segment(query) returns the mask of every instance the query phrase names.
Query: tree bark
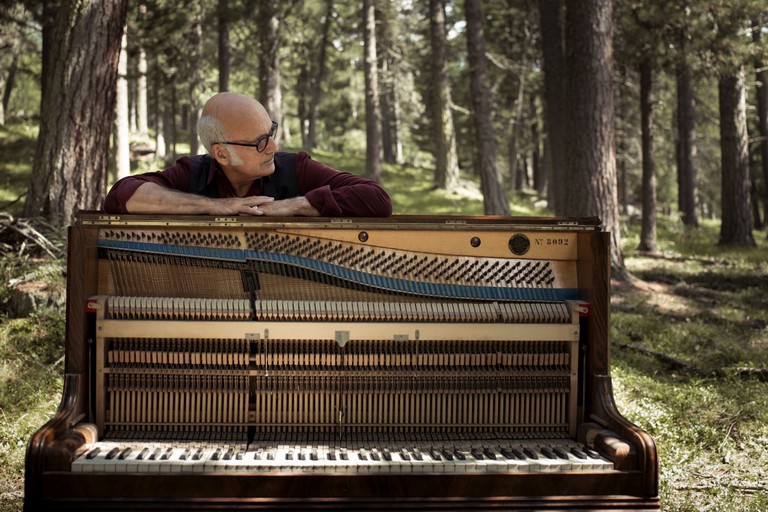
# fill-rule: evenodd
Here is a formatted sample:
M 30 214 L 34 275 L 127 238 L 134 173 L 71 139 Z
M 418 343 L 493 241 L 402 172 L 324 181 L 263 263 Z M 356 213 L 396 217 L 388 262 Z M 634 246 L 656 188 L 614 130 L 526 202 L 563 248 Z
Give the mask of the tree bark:
M 600 218 L 604 229 L 611 234 L 611 264 L 613 276 L 621 280 L 629 277 L 624 265 L 621 244 L 617 195 L 614 123 L 612 39 L 612 0 L 568 0 L 566 4 L 566 46 L 569 58 L 566 65 L 566 124 L 568 136 L 566 143 L 568 194 L 566 198 L 566 214 L 573 216 L 596 216 Z
M 645 56 L 640 64 L 640 96 L 642 143 L 642 221 L 640 239 L 638 251 L 654 252 L 657 250 L 656 224 L 656 208 L 657 204 L 656 189 L 656 170 L 653 152 L 653 115 L 652 88 L 653 82 L 651 57 Z
M 680 37 L 680 60 L 676 68 L 677 108 L 677 129 L 676 152 L 678 183 L 678 206 L 683 224 L 690 227 L 698 227 L 699 223 L 696 205 L 696 169 L 693 163 L 693 143 L 695 110 L 694 97 L 691 79 L 691 70 L 688 62 L 685 44 L 685 37 Z
M 756 246 L 752 231 L 747 123 L 746 118 L 746 94 L 744 68 L 740 67 L 735 71 L 720 76 L 718 85 L 719 99 L 722 178 L 722 189 L 721 198 L 722 218 L 719 242 L 721 245 Z
M 365 86 L 365 100 L 367 141 L 366 160 L 366 177 L 380 183 L 382 165 L 381 158 L 381 113 L 379 99 L 379 92 L 377 66 L 377 54 L 375 24 L 375 0 L 364 0 L 362 10 L 364 33 L 364 64 Z
M 130 175 L 130 146 L 129 109 L 127 69 L 128 56 L 127 47 L 127 26 L 121 38 L 121 47 L 118 68 L 118 73 L 116 87 L 114 134 L 115 172 L 117 180 Z
M 564 88 L 565 78 L 565 62 L 562 15 L 563 0 L 539 0 L 538 4 L 540 19 L 544 77 L 544 114 L 546 138 L 546 157 L 549 175 L 548 202 L 551 209 L 557 216 L 565 213 L 567 183 L 565 177 L 565 92 Z
M 126 18 L 127 0 L 114 0 L 109 2 L 82 0 L 78 2 L 62 2 L 54 22 L 53 39 L 57 44 L 50 48 L 49 63 L 43 96 L 40 127 L 31 180 L 23 214 L 28 217 L 42 216 L 54 225 L 63 226 L 72 222 L 78 209 L 98 209 L 106 192 L 108 175 L 109 140 L 114 116 L 117 68 L 121 41 Z
M 283 125 L 282 101 L 281 85 L 282 81 L 281 69 L 278 57 L 278 51 L 280 44 L 280 19 L 279 12 L 280 4 L 279 0 L 261 3 L 262 13 L 262 21 L 259 25 L 261 30 L 260 67 L 259 79 L 260 85 L 260 100 L 273 120 Z M 284 125 L 281 129 L 281 135 L 285 139 L 286 133 Z
M 392 91 L 394 87 L 390 65 L 390 57 L 385 53 L 381 59 L 380 75 L 382 79 L 380 82 L 380 100 L 382 143 L 382 151 L 383 161 L 387 163 L 395 163 L 393 133 L 395 129 L 393 119 L 393 110 Z
M 475 165 L 479 172 L 484 200 L 484 212 L 488 215 L 510 215 L 509 204 L 504 191 L 496 161 L 497 153 L 497 146 L 492 118 L 492 105 L 487 68 L 483 27 L 484 17 L 480 0 L 465 0 L 465 8 L 468 55 L 470 78 L 470 88 L 475 134 Z
M 230 69 L 229 65 L 230 59 L 229 26 L 229 4 L 228 0 L 219 0 L 217 9 L 218 25 L 218 72 L 219 92 L 225 92 L 229 91 L 229 73 Z
M 530 95 L 530 106 L 531 118 L 530 122 L 531 150 L 531 161 L 533 181 L 534 188 L 540 197 L 544 195 L 548 184 L 546 180 L 546 177 L 542 171 L 541 160 L 541 148 L 539 122 L 539 117 L 537 111 L 536 95 Z
M 757 109 L 759 133 L 760 137 L 759 146 L 761 166 L 763 181 L 763 193 L 762 197 L 763 207 L 763 228 L 768 227 L 768 71 L 761 59 L 758 58 L 755 63 L 756 75 L 757 80 L 756 85 Z M 762 26 L 753 20 L 753 40 L 758 48 L 760 47 Z
M 429 5 L 430 39 L 431 64 L 430 71 L 432 88 L 430 95 L 433 122 L 431 124 L 435 162 L 434 183 L 435 187 L 449 191 L 453 190 L 457 187 L 459 175 L 458 159 L 455 133 L 451 108 L 451 92 L 447 64 L 447 38 L 445 22 L 445 0 L 430 0 Z
M 307 148 L 311 149 L 315 147 L 317 143 L 317 115 L 321 98 L 327 67 L 327 49 L 329 42 L 331 25 L 333 20 L 333 16 L 334 4 L 333 0 L 326 0 L 326 12 L 323 24 L 322 35 L 318 50 L 318 55 L 313 64 L 310 81 L 312 85 L 310 93 L 310 99 L 308 109 Z
M 149 140 L 148 101 L 147 76 L 147 57 L 143 41 L 139 40 L 137 51 L 136 104 L 136 109 L 137 131 L 142 140 Z M 147 8 L 143 1 L 139 6 L 139 13 L 141 18 L 145 18 Z
M 202 109 L 202 101 L 201 96 L 204 85 L 204 81 L 199 63 L 204 61 L 203 26 L 205 5 L 204 0 L 198 0 L 193 4 L 195 9 L 192 25 L 190 30 L 189 47 L 191 51 L 187 63 L 189 71 L 188 96 L 189 108 L 185 115 L 188 128 L 189 152 L 192 156 L 198 154 L 200 143 L 196 128 L 196 124 Z
M 517 92 L 513 110 L 514 114 L 511 120 L 510 132 L 508 142 L 508 159 L 509 177 L 512 187 L 516 191 L 521 191 L 526 180 L 526 168 L 520 165 L 519 150 L 523 135 L 524 118 L 525 106 L 526 72 L 519 72 Z M 520 66 L 523 70 L 527 68 L 527 47 L 526 40 L 524 39 Z

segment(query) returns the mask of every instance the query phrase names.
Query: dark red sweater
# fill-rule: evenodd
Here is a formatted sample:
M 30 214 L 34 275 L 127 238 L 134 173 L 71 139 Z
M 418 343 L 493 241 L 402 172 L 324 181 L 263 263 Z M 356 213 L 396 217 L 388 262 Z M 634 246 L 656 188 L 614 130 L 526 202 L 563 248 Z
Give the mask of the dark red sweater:
M 298 152 L 296 162 L 296 177 L 299 191 L 322 216 L 389 217 L 392 213 L 391 199 L 381 186 L 369 179 L 335 169 L 314 160 L 305 152 Z M 127 213 L 125 205 L 137 188 L 147 181 L 185 192 L 189 190 L 189 180 L 192 162 L 189 157 L 182 157 L 172 166 L 161 171 L 150 172 L 124 178 L 115 183 L 105 198 L 103 209 L 108 213 Z M 208 182 L 215 182 L 219 197 L 235 197 L 234 190 L 215 160 L 211 159 Z M 248 191 L 248 195 L 262 195 L 263 178 L 255 181 Z M 280 172 L 280 168 L 276 166 L 275 173 Z

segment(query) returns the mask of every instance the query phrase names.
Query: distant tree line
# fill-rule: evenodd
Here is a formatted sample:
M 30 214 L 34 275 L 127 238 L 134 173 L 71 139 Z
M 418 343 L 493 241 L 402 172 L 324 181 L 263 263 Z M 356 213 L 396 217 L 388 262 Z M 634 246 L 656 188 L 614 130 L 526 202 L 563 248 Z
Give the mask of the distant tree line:
M 487 214 L 510 214 L 509 203 L 522 193 L 542 197 L 556 216 L 598 216 L 613 234 L 614 269 L 621 270 L 619 217 L 636 215 L 642 223 L 640 250 L 656 251 L 656 212 L 678 213 L 681 223 L 694 229 L 703 217 L 721 219 L 721 244 L 755 245 L 754 230 L 765 228 L 768 215 L 768 10 L 763 0 L 459 0 L 370 0 L 349 3 L 336 0 L 194 0 L 186 3 L 169 0 L 18 0 L 0 6 L 0 122 L 22 115 L 28 120 L 39 118 L 41 132 L 24 213 L 66 225 L 78 208 L 97 209 L 110 180 L 130 172 L 132 156 L 146 151 L 171 162 L 181 151 L 201 151 L 193 127 L 204 100 L 219 90 L 239 91 L 258 97 L 281 126 L 282 144 L 311 150 L 317 148 L 366 154 L 366 175 L 380 180 L 382 162 L 427 164 L 434 170 L 433 185 L 448 190 L 458 187 L 462 174 L 479 178 Z

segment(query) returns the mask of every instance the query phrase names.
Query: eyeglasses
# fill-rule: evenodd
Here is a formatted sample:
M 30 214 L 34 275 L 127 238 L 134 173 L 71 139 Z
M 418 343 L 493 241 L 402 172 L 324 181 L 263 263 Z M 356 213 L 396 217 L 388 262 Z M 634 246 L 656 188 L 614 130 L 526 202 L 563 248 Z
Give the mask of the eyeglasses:
M 247 143 L 226 141 L 215 142 L 212 144 L 225 144 L 241 146 L 252 147 L 256 148 L 257 151 L 261 153 L 265 150 L 269 142 L 269 138 L 274 138 L 278 128 L 278 123 L 273 120 L 270 131 L 266 134 L 261 135 L 255 142 L 251 143 Z

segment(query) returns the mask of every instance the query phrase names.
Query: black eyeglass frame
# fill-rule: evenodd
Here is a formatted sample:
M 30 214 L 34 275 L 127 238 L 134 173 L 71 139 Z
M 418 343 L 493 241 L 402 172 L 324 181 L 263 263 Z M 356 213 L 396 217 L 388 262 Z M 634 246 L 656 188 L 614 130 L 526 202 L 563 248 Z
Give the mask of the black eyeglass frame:
M 247 143 L 227 141 L 220 141 L 212 143 L 214 144 L 225 144 L 249 147 L 254 147 L 259 153 L 263 152 L 266 148 L 269 142 L 269 138 L 274 138 L 278 128 L 279 124 L 272 120 L 272 124 L 269 132 L 260 136 L 255 142 L 251 143 Z

